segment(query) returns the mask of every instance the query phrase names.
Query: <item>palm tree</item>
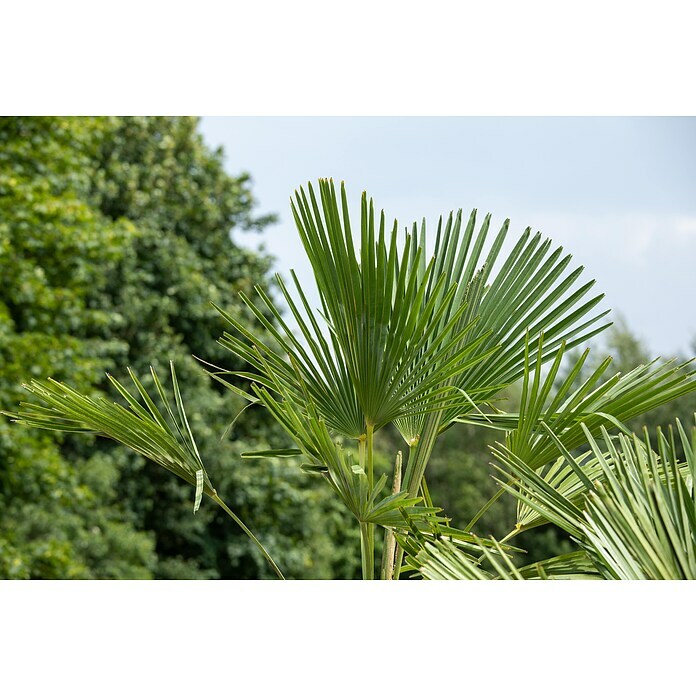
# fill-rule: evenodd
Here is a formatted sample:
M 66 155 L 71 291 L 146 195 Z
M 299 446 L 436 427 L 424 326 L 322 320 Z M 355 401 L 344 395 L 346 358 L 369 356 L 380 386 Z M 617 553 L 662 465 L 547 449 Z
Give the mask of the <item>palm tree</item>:
M 452 553 L 480 573 L 474 553 L 505 570 L 510 546 L 494 540 L 480 540 L 470 529 L 454 529 L 429 498 L 425 476 L 435 442 L 445 430 L 462 422 L 495 429 L 505 437 L 494 451 L 501 465 L 509 465 L 509 478 L 502 482 L 499 494 L 525 495 L 523 469 L 548 477 L 560 452 L 568 463 L 571 449 L 605 429 L 623 430 L 622 422 L 696 388 L 696 383 L 683 367 L 651 364 L 600 384 L 606 361 L 579 388 L 573 385 L 587 355 L 586 351 L 558 388 L 555 384 L 565 353 L 609 326 L 598 306 L 603 296 L 592 293 L 594 281 L 581 282 L 583 267 L 571 268 L 571 256 L 527 228 L 503 256 L 510 221 L 489 238 L 490 215 L 478 227 L 475 209 L 464 224 L 461 210 L 438 223 L 431 254 L 424 222 L 401 235 L 397 222 L 387 228 L 384 212 L 376 216 L 372 200 L 362 195 L 358 247 L 352 231 L 345 188 L 320 179 L 317 193 L 312 185 L 296 192 L 291 211 L 314 274 L 321 308 L 312 308 L 294 271 L 290 289 L 279 275 L 277 285 L 298 329 L 292 330 L 279 304 L 257 285 L 254 299 L 240 292 L 240 299 L 274 341 L 265 340 L 223 309 L 217 308 L 230 327 L 219 342 L 250 366 L 242 372 L 230 372 L 210 366 L 209 374 L 249 403 L 266 408 L 294 441 L 296 448 L 246 453 L 252 457 L 302 457 L 304 470 L 324 477 L 360 526 L 363 578 L 375 578 L 375 530 L 380 527 L 386 535 L 380 577 L 399 578 L 402 568 L 420 572 L 423 553 Z M 128 408 L 90 399 L 54 382 L 32 382 L 27 388 L 45 405 L 23 405 L 15 419 L 33 426 L 98 433 L 122 442 L 196 486 L 196 508 L 204 492 L 244 525 L 218 497 L 199 458 L 172 369 L 177 417 L 167 405 L 168 422 L 133 375 L 141 403 L 112 379 Z M 386 492 L 387 478 L 374 479 L 375 438 L 390 422 L 399 430 L 408 453 L 403 465 L 401 453 L 395 451 L 391 490 Z M 518 413 L 502 412 L 499 399 L 504 388 L 523 379 L 522 402 Z M 532 511 L 540 507 L 529 495 L 524 502 Z M 585 463 L 574 464 L 583 483 Z M 156 379 L 159 396 L 166 403 L 163 387 Z M 576 556 L 582 572 L 587 558 Z M 563 497 L 572 487 L 556 491 Z M 259 541 L 243 526 L 269 558 Z

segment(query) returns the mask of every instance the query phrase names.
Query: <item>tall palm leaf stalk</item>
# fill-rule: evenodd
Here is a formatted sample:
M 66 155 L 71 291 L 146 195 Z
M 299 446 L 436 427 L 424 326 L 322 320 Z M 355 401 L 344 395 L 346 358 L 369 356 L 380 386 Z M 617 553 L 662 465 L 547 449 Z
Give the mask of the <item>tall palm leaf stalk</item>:
M 652 364 L 602 382 L 607 360 L 578 388 L 575 383 L 587 356 L 587 350 L 558 387 L 557 379 L 565 353 L 608 327 L 597 307 L 603 296 L 592 293 L 594 281 L 581 281 L 583 267 L 571 268 L 571 256 L 528 228 L 502 253 L 510 221 L 489 235 L 490 215 L 478 224 L 475 209 L 465 221 L 461 211 L 439 221 L 433 241 L 427 238 L 425 222 L 401 233 L 396 222 L 388 227 L 383 212 L 376 216 L 372 200 L 362 195 L 359 230 L 352 230 L 345 187 L 337 191 L 331 180 L 319 180 L 318 191 L 310 184 L 296 192 L 291 206 L 297 229 L 313 270 L 320 307 L 314 309 L 294 272 L 291 287 L 276 275 L 277 286 L 297 328 L 293 329 L 277 302 L 257 285 L 255 298 L 240 292 L 240 300 L 264 331 L 263 336 L 218 306 L 229 327 L 219 342 L 249 366 L 242 372 L 209 369 L 209 374 L 249 403 L 266 408 L 295 442 L 296 448 L 245 453 L 249 457 L 302 457 L 305 471 L 323 476 L 353 516 L 360 530 L 363 579 L 375 578 L 375 529 L 385 533 L 380 578 L 397 580 L 404 569 L 429 577 L 490 577 L 497 568 L 501 575 L 584 576 L 592 566 L 586 540 L 578 554 L 552 560 L 533 571 L 513 567 L 507 541 L 481 540 L 471 530 L 478 516 L 464 530 L 453 528 L 430 499 L 424 475 L 438 436 L 460 422 L 498 430 L 502 439 L 492 451 L 503 473 L 499 496 L 507 492 L 520 500 L 518 525 L 509 537 L 529 526 L 566 519 L 534 496 L 536 477 L 571 507 L 582 486 L 610 471 L 604 458 L 575 460 L 569 451 L 599 435 L 609 445 L 614 431 L 626 431 L 622 422 L 696 388 L 692 373 L 683 366 Z M 116 414 L 108 401 L 91 400 L 56 382 L 33 382 L 26 388 L 45 405 L 24 404 L 14 418 L 27 424 L 51 429 L 96 432 L 124 443 L 196 486 L 196 507 L 204 492 L 243 525 L 217 496 L 199 459 L 172 371 L 179 419 L 173 432 L 136 379 L 134 383 L 145 406 L 114 381 L 129 407 Z M 395 451 L 391 491 L 386 494 L 387 476 L 374 480 L 375 441 L 390 422 L 403 437 L 407 456 Z M 519 413 L 504 413 L 498 400 L 503 389 L 521 380 L 523 384 Z M 597 502 L 595 538 L 610 514 Z M 277 567 L 247 527 L 243 527 L 279 573 Z

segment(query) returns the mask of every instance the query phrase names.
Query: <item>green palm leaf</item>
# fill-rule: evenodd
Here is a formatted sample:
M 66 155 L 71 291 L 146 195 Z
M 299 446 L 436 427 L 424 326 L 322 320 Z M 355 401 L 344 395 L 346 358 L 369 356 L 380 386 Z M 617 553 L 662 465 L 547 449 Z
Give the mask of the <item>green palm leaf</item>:
M 464 340 L 471 342 L 481 340 L 476 349 L 482 359 L 449 377 L 439 387 L 452 387 L 464 397 L 439 410 L 396 425 L 421 433 L 406 470 L 405 483 L 411 493 L 417 490 L 438 434 L 455 422 L 463 420 L 479 425 L 487 422 L 487 415 L 482 414 L 480 406 L 488 403 L 506 386 L 518 380 L 524 373 L 530 359 L 543 365 L 554 357 L 559 347 L 572 347 L 587 340 L 610 325 L 600 323 L 607 311 L 591 314 L 604 295 L 590 295 L 594 280 L 577 287 L 583 268 L 579 267 L 569 271 L 571 256 L 563 253 L 562 247 L 553 248 L 551 241 L 527 229 L 517 241 L 511 253 L 496 271 L 496 265 L 508 231 L 508 220 L 496 236 L 487 255 L 483 256 L 489 232 L 490 216 L 486 217 L 479 231 L 475 234 L 476 210 L 471 213 L 467 226 L 462 230 L 461 210 L 455 219 L 451 214 L 443 230 L 442 220 L 438 228 L 435 255 L 435 270 L 450 283 L 458 283 L 452 308 L 467 304 L 460 321 L 477 321 Z M 421 230 L 421 243 L 425 243 L 425 225 Z M 537 344 L 543 332 L 546 341 Z M 450 317 L 446 310 L 441 321 Z
M 595 435 L 602 426 L 626 430 L 622 423 L 681 396 L 696 390 L 696 370 L 690 368 L 692 361 L 677 364 L 674 360 L 662 363 L 657 359 L 646 365 L 640 365 L 624 375 L 618 373 L 605 381 L 601 381 L 612 359 L 606 358 L 577 388 L 573 386 L 589 354 L 589 348 L 578 358 L 560 385 L 555 384 L 567 347 L 563 343 L 555 352 L 553 363 L 544 377 L 540 356 L 546 351 L 544 334 L 539 339 L 534 359 L 528 343 L 525 352 L 525 368 L 519 413 L 471 414 L 459 420 L 506 431 L 505 445 L 495 447 L 498 453 L 510 452 L 522 459 L 532 468 L 542 467 L 557 458 L 560 446 L 569 451 L 586 441 L 585 429 Z
M 510 472 L 503 486 L 529 509 L 538 513 L 538 520 L 549 521 L 568 531 L 579 543 L 599 573 L 607 579 L 696 579 L 696 500 L 693 483 L 696 466 L 693 445 L 677 420 L 677 431 L 687 461 L 678 460 L 674 431 L 666 435 L 658 429 L 656 451 L 652 448 L 647 429 L 643 438 L 621 434 L 614 440 L 604 426 L 600 430 L 604 448 L 600 446 L 585 425 L 582 429 L 592 451 L 577 459 L 566 453 L 564 458 L 577 477 L 573 485 L 574 493 L 572 497 L 542 474 L 514 456 L 505 459 Z M 576 494 L 581 483 L 585 487 L 581 494 Z M 586 473 L 589 468 L 593 473 L 591 479 Z M 594 458 L 584 462 L 590 454 Z
M 602 378 L 611 361 L 608 357 L 578 387 L 574 384 L 588 356 L 588 349 L 577 359 L 560 385 L 555 385 L 566 347 L 561 345 L 548 372 L 543 377 L 540 356 L 544 352 L 542 335 L 533 365 L 528 347 L 525 360 L 526 366 L 519 413 L 472 414 L 460 420 L 506 431 L 505 444 L 498 443 L 491 448 L 492 453 L 508 472 L 517 472 L 508 479 L 506 490 L 514 493 L 514 476 L 523 475 L 541 491 L 557 496 L 557 512 L 577 503 L 588 486 L 604 474 L 600 462 L 585 456 L 571 458 L 570 451 L 586 442 L 586 431 L 595 436 L 602 427 L 616 428 L 628 434 L 622 422 L 696 389 L 693 370 L 688 369 L 691 361 L 682 364 L 653 362 L 636 368 L 625 375 L 617 374 L 602 383 Z M 520 499 L 517 522 L 519 531 L 552 521 L 565 529 L 575 523 L 557 516 L 550 520 L 537 508 Z M 541 469 L 533 478 L 526 471 Z
M 202 461 L 186 415 L 173 363 L 170 364 L 174 403 L 173 407 L 155 370 L 151 366 L 151 374 L 163 411 L 159 408 L 132 370 L 128 371 L 141 402 L 110 374 L 109 380 L 126 402 L 128 407 L 109 401 L 103 397 L 91 398 L 55 380 L 33 381 L 24 387 L 45 404 L 21 403 L 19 413 L 6 413 L 19 423 L 48 430 L 92 434 L 108 438 L 125 445 L 194 486 L 194 513 L 198 510 L 204 493 L 211 498 L 230 515 L 259 549 L 281 579 L 283 575 L 264 547 L 248 528 L 220 498 L 211 483 Z
M 488 335 L 478 332 L 474 340 L 466 341 L 477 320 L 462 321 L 468 305 L 453 306 L 458 298 L 456 283 L 449 283 L 446 277 L 435 278 L 436 263 L 423 264 L 424 247 L 418 245 L 413 235 L 407 234 L 403 245 L 398 245 L 396 224 L 388 234 L 383 213 L 377 225 L 372 202 L 363 195 L 361 213 L 361 244 L 359 257 L 353 245 L 345 188 L 341 187 L 341 207 L 332 183 L 322 180 L 319 185 L 321 206 L 310 184 L 308 194 L 300 188 L 292 207 L 299 232 L 315 274 L 323 310 L 322 327 L 308 304 L 304 291 L 293 273 L 293 280 L 299 301 L 294 299 L 281 278 L 277 278 L 279 288 L 300 330 L 301 341 L 286 323 L 278 306 L 257 286 L 258 304 L 242 293 L 241 298 L 255 318 L 273 336 L 276 346 L 267 344 L 221 308 L 220 312 L 237 333 L 225 333 L 220 343 L 251 365 L 255 371 L 234 374 L 271 390 L 280 385 L 297 399 L 307 393 L 330 428 L 340 434 L 357 440 L 370 428 L 375 431 L 392 421 L 420 415 L 447 407 L 460 407 L 466 401 L 460 392 L 445 383 L 449 378 L 485 359 L 496 347 L 480 350 Z
M 604 466 L 605 478 L 588 496 L 585 526 L 586 546 L 596 565 L 606 577 L 618 579 L 696 579 L 696 499 L 693 483 L 696 464 L 690 443 L 677 421 L 687 459 L 685 472 L 678 462 L 673 431 L 667 436 L 658 430 L 656 452 L 652 449 L 647 430 L 643 443 L 637 438 L 620 437 L 618 447 L 607 441 L 607 456 Z M 599 449 L 592 440 L 593 449 Z

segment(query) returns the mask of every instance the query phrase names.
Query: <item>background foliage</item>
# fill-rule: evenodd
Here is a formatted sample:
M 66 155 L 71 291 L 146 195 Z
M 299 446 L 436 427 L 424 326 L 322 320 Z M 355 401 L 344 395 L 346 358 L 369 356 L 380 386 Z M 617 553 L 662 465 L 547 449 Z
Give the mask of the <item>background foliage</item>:
M 107 370 L 123 377 L 127 365 L 144 375 L 150 360 L 176 363 L 203 456 L 222 496 L 249 522 L 290 577 L 328 577 L 356 573 L 351 551 L 345 551 L 343 515 L 326 491 L 288 462 L 241 461 L 239 452 L 283 438 L 262 414 L 249 409 L 230 437 L 219 439 L 239 407 L 202 373 L 191 354 L 238 369 L 215 343 L 223 324 L 210 303 L 211 299 L 235 314 L 234 297 L 255 282 L 266 286 L 270 259 L 238 247 L 231 238 L 230 231 L 264 229 L 274 220 L 255 216 L 249 176 L 230 177 L 222 167 L 222 153 L 206 149 L 192 118 L 3 118 L 0 127 L 0 408 L 11 409 L 23 398 L 21 383 L 32 377 L 54 376 L 80 389 L 105 390 Z M 210 504 L 193 517 L 189 489 L 139 457 L 102 440 L 51 436 L 15 426 L 0 419 L 0 576 L 18 578 L 267 577 L 269 568 L 244 535 Z
M 230 422 L 243 404 L 204 375 L 192 354 L 229 369 L 242 367 L 216 341 L 225 327 L 211 300 L 261 334 L 264 330 L 236 297 L 258 283 L 271 294 L 270 259 L 237 246 L 230 232 L 267 230 L 274 219 L 255 215 L 250 177 L 225 174 L 221 151 L 211 152 L 203 143 L 193 118 L 2 118 L 0 126 L 0 409 L 13 409 L 23 397 L 22 381 L 51 376 L 93 393 L 106 389 L 105 371 L 124 377 L 126 365 L 145 375 L 150 360 L 165 373 L 168 359 L 174 360 L 202 456 L 221 496 L 249 523 L 289 578 L 356 577 L 359 573 L 359 538 L 324 482 L 303 474 L 294 460 L 245 460 L 240 452 L 282 446 L 286 438 L 261 409 L 250 408 L 221 440 Z M 191 512 L 191 492 L 182 482 L 138 456 L 102 440 L 60 436 L 24 429 L 0 418 L 0 578 L 270 578 L 270 569 L 248 539 L 214 506 L 204 504 L 194 518 Z M 495 491 L 487 449 L 495 437 L 486 430 L 462 425 L 451 428 L 438 444 L 427 475 L 430 493 L 457 525 L 463 527 Z M 648 358 L 646 349 L 621 322 L 608 334 L 607 347 L 615 357 L 613 370 L 625 372 Z M 550 526 L 522 534 L 515 542 L 529 551 L 529 561 L 571 550 L 562 532 Z M 514 523 L 515 501 L 504 498 L 475 527 L 476 533 L 501 537 Z M 696 407 L 693 394 L 627 425 L 635 429 L 669 423 L 677 416 L 687 422 Z M 395 431 L 383 438 L 385 453 L 401 446 Z M 376 468 L 387 470 L 387 457 L 377 457 Z

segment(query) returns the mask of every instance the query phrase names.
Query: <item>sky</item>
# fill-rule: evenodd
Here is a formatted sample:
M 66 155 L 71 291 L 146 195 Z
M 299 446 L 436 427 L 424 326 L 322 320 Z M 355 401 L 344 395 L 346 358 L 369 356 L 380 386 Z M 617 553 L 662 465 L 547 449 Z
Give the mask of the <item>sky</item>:
M 428 228 L 434 232 L 439 216 L 461 208 L 466 215 L 475 207 L 481 216 L 489 211 L 496 230 L 510 217 L 510 238 L 517 238 L 528 226 L 548 237 L 573 255 L 573 265 L 584 265 L 583 279 L 596 279 L 596 289 L 607 295 L 602 306 L 621 316 L 654 356 L 693 355 L 692 343 L 696 338 L 696 118 L 610 117 L 204 117 L 201 123 L 202 136 L 211 147 L 224 147 L 226 170 L 231 174 L 250 173 L 258 213 L 276 212 L 280 221 L 259 234 L 235 232 L 235 242 L 256 249 L 261 245 L 276 258 L 275 269 L 287 278 L 289 269 L 295 269 L 303 285 L 311 285 L 311 274 L 290 213 L 289 199 L 296 187 L 324 176 L 345 181 L 351 205 L 351 218 L 359 220 L 359 198 L 363 190 L 374 199 L 376 210 L 384 209 L 388 220 L 398 219 L 402 228 L 425 217 Z

